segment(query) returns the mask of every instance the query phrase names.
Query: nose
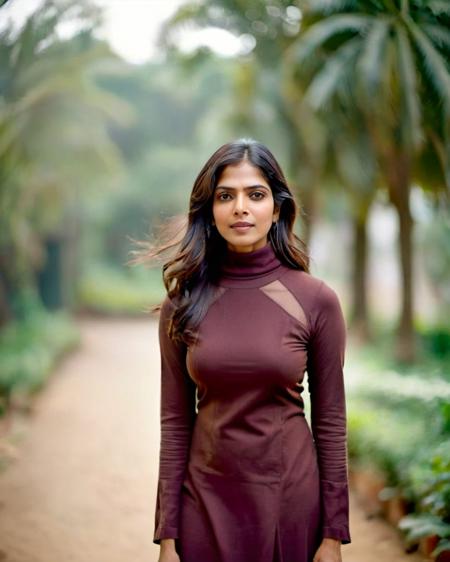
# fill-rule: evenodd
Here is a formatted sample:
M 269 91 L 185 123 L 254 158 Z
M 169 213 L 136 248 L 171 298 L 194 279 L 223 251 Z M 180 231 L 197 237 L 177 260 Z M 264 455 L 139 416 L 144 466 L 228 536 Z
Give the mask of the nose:
M 235 198 L 234 213 L 235 214 L 243 214 L 241 213 L 247 214 L 247 212 L 245 200 L 245 194 L 243 193 L 238 193 Z

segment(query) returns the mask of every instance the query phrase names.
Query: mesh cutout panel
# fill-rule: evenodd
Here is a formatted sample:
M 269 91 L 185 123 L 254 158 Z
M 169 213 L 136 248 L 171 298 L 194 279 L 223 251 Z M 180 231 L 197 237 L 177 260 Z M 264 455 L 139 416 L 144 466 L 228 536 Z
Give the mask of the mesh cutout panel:
M 281 307 L 289 314 L 301 323 L 304 327 L 308 326 L 306 315 L 301 305 L 293 295 L 279 280 L 276 280 L 260 288 L 264 293 Z

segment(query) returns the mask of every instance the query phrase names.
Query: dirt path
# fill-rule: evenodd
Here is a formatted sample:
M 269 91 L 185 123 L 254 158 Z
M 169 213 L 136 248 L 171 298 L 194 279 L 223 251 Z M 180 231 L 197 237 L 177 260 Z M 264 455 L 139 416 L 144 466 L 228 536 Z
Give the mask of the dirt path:
M 81 322 L 83 346 L 64 362 L 36 402 L 36 408 L 19 446 L 19 456 L 0 476 L 0 562 L 156 562 L 159 548 L 152 543 L 159 432 L 158 408 L 159 400 L 159 354 L 157 342 L 157 322 L 146 319 L 140 321 L 86 319 Z M 352 495 L 351 502 L 351 522 L 352 544 L 342 547 L 344 562 L 422 562 L 421 556 L 404 554 L 394 530 L 379 520 L 367 520 Z

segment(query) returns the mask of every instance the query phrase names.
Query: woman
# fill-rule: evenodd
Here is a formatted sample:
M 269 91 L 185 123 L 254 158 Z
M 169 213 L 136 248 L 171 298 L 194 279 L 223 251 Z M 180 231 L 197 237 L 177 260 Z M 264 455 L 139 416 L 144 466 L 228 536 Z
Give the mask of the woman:
M 177 253 L 162 269 L 167 295 L 161 307 L 159 326 L 161 361 L 161 435 L 159 477 L 153 541 L 161 546 L 159 562 L 341 562 L 341 544 L 350 543 L 346 435 L 346 412 L 343 374 L 346 328 L 336 292 L 309 272 L 309 261 L 301 241 L 292 230 L 299 210 L 280 167 L 268 148 L 256 141 L 243 139 L 220 146 L 200 171 L 191 193 L 187 228 Z M 305 370 L 311 399 L 311 430 L 306 420 L 302 396 Z

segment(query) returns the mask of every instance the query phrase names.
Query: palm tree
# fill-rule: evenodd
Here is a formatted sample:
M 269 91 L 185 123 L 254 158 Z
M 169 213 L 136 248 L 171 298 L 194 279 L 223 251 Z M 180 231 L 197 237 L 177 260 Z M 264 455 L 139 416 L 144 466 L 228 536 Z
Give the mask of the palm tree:
M 450 35 L 450 4 L 437 1 L 424 2 L 420 0 L 311 0 L 301 2 L 303 28 L 291 50 L 290 60 L 296 62 L 291 71 L 300 73 L 308 82 L 306 96 L 313 107 L 330 115 L 339 107 L 342 112 L 353 112 L 355 102 L 364 116 L 363 125 L 371 138 L 390 200 L 397 211 L 399 222 L 399 249 L 402 277 L 402 308 L 397 334 L 396 356 L 401 360 L 413 360 L 415 353 L 415 342 L 413 324 L 413 259 L 412 244 L 413 222 L 410 205 L 410 189 L 414 176 L 414 163 L 427 145 L 435 147 L 445 172 L 446 184 L 442 188 L 449 187 L 450 76 L 449 71 Z M 432 111 L 436 114 L 431 124 L 428 117 Z
M 6 294 L 20 294 L 22 288 L 32 292 L 34 285 L 34 270 L 44 258 L 43 239 L 50 232 L 69 225 L 63 223 L 67 210 L 95 178 L 105 178 L 105 174 L 120 174 L 120 154 L 109 138 L 107 126 L 113 120 L 124 125 L 131 115 L 128 105 L 96 86 L 96 77 L 108 64 L 107 71 L 111 73 L 114 59 L 106 46 L 95 41 L 92 35 L 93 28 L 97 24 L 98 12 L 87 2 L 78 3 L 75 8 L 71 2 L 56 2 L 48 0 L 17 30 L 6 28 L 0 35 L 0 212 L 0 325 L 16 312 L 8 305 Z M 78 18 L 79 29 L 72 38 L 63 40 L 58 37 L 58 24 Z

